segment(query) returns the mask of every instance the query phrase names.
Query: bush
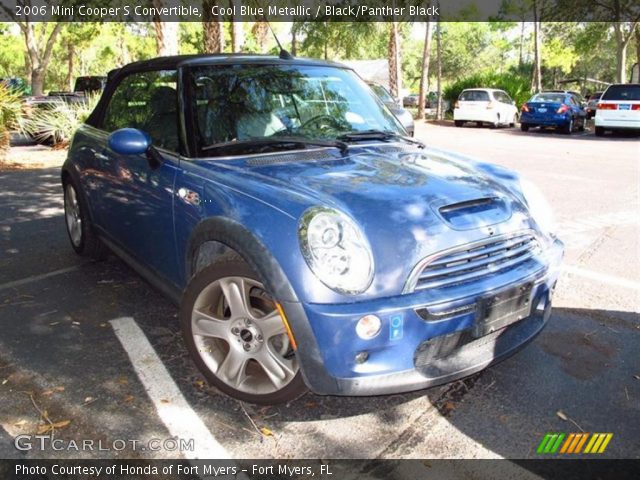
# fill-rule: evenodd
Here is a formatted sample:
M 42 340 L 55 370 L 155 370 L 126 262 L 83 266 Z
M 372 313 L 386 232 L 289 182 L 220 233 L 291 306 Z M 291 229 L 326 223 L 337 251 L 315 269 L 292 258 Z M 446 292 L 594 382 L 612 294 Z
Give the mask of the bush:
M 20 123 L 20 129 L 22 133 L 30 136 L 40 143 L 48 143 L 60 148 L 66 147 L 77 129 L 87 118 L 93 110 L 99 98 L 99 95 L 89 95 L 80 102 L 69 102 L 61 101 L 32 109 L 30 113 L 23 118 Z
M 470 88 L 494 88 L 506 91 L 515 101 L 517 106 L 519 107 L 528 100 L 531 95 L 529 79 L 519 75 L 510 73 L 506 74 L 486 73 L 484 74 L 476 74 L 459 80 L 445 88 L 443 94 L 444 98 L 449 101 L 453 105 L 463 90 Z
M 19 95 L 3 85 L 0 85 L 0 158 L 3 158 L 10 145 L 10 138 L 11 132 L 17 125 L 20 115 L 22 102 Z

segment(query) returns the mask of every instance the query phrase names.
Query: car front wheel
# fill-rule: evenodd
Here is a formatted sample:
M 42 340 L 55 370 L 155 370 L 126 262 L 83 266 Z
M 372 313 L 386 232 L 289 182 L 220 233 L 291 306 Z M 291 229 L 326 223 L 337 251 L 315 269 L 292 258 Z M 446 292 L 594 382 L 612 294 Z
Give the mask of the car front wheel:
M 189 283 L 182 301 L 180 316 L 183 335 L 190 354 L 196 365 L 209 382 L 223 392 L 234 398 L 252 403 L 269 405 L 290 401 L 306 391 L 292 341 L 279 307 L 252 270 L 240 257 L 234 255 L 222 259 L 198 272 Z

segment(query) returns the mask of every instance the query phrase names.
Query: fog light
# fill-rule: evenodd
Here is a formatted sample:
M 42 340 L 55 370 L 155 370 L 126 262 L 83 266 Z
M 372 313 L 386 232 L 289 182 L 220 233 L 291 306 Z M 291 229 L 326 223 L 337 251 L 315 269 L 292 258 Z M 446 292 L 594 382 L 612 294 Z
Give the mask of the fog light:
M 357 354 L 356 355 L 354 359 L 356 364 L 361 364 L 367 361 L 369 356 L 368 352 L 364 351 L 366 352 L 360 352 Z
M 381 328 L 381 320 L 377 316 L 373 315 L 366 315 L 359 320 L 356 326 L 356 332 L 359 337 L 366 340 L 374 337 L 380 332 Z

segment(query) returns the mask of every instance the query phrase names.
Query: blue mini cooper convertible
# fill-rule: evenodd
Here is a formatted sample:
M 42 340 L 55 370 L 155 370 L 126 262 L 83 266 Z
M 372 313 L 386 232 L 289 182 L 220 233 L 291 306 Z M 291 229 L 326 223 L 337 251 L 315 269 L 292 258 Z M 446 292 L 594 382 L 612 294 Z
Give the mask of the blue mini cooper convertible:
M 290 400 L 308 388 L 319 394 L 374 395 L 419 389 L 472 374 L 516 351 L 539 333 L 550 316 L 552 295 L 564 246 L 555 236 L 548 205 L 536 188 L 506 169 L 430 148 L 406 136 L 403 127 L 365 83 L 351 69 L 333 63 L 279 56 L 171 56 L 130 64 L 110 73 L 105 91 L 93 113 L 75 135 L 62 173 L 67 231 L 76 253 L 99 258 L 109 248 L 180 305 L 180 323 L 191 358 L 213 386 L 241 400 L 267 404 Z

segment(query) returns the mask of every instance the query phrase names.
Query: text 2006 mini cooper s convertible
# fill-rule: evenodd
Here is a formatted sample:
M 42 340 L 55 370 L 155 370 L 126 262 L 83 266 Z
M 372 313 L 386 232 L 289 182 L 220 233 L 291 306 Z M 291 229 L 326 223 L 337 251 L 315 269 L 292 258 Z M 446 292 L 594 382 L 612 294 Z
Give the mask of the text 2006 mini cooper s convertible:
M 192 359 L 211 383 L 233 397 L 258 404 L 288 401 L 308 389 L 320 394 L 371 395 L 414 390 L 468 376 L 516 351 L 539 333 L 550 316 L 551 300 L 563 252 L 562 243 L 555 237 L 548 204 L 536 188 L 506 169 L 432 149 L 407 137 L 400 123 L 352 70 L 338 64 L 295 58 L 235 55 L 166 57 L 131 64 L 110 73 L 106 89 L 93 113 L 75 135 L 62 174 L 67 229 L 72 246 L 80 254 L 98 257 L 109 248 L 180 305 L 181 328 Z

